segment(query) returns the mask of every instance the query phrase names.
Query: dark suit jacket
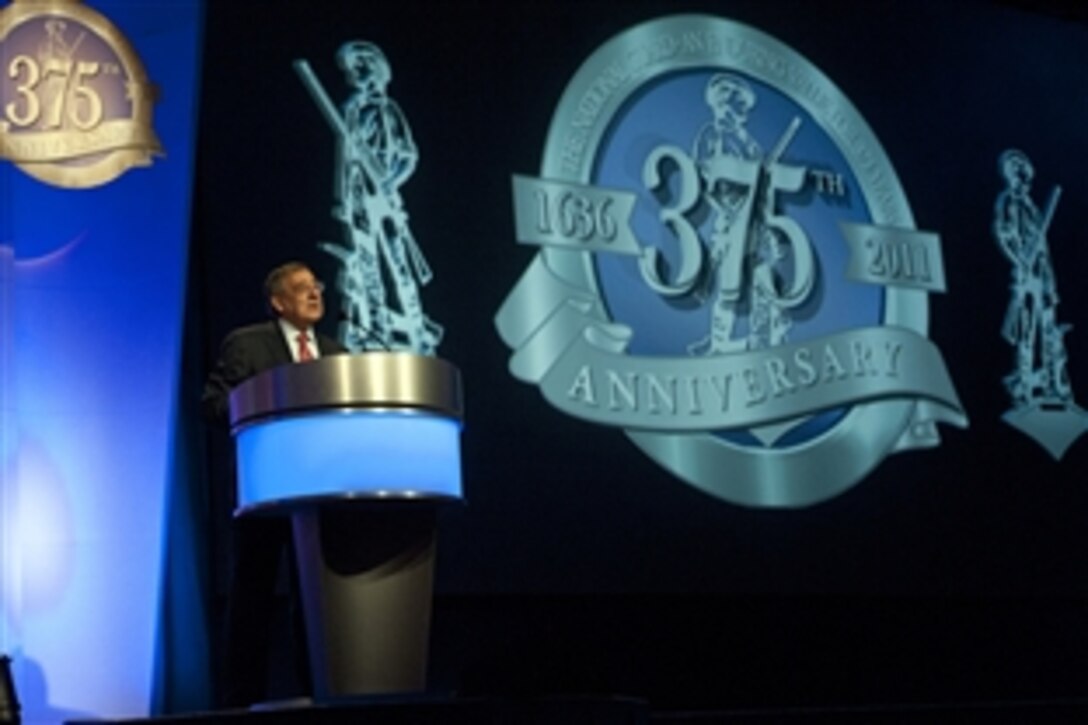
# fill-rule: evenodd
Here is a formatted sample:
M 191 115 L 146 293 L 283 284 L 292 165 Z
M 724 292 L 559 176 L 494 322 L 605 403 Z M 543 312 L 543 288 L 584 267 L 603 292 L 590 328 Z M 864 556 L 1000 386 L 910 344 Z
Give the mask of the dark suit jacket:
M 277 321 L 272 320 L 236 329 L 228 334 L 221 347 L 219 358 L 205 385 L 202 397 L 202 405 L 205 416 L 210 422 L 226 422 L 229 406 L 229 394 L 232 389 L 251 377 L 276 366 L 291 363 L 293 359 L 287 342 Z M 339 342 L 317 332 L 316 339 L 320 356 L 339 354 L 349 352 Z

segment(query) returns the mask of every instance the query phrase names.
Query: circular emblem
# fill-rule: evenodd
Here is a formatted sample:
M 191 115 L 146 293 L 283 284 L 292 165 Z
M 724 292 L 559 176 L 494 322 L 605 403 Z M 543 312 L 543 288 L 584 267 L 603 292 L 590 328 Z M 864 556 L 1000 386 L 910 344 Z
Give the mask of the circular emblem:
M 496 320 L 501 336 L 515 351 L 510 368 L 517 377 L 538 384 L 549 402 L 575 417 L 622 428 L 639 448 L 674 475 L 715 497 L 751 506 L 804 506 L 833 496 L 856 484 L 890 452 L 938 443 L 935 422 L 966 423 L 938 350 L 928 339 L 928 292 L 945 289 L 938 236 L 917 230 L 892 164 L 859 113 L 827 77 L 796 52 L 755 29 L 728 20 L 696 15 L 665 18 L 632 28 L 598 49 L 575 74 L 558 105 L 547 139 L 540 178 L 514 177 L 518 240 L 541 247 L 540 254 L 507 299 Z
M 0 81 L 0 154 L 34 178 L 53 185 L 68 188 L 88 188 L 109 182 L 131 167 L 149 165 L 151 154 L 161 154 L 161 147 L 151 126 L 154 91 L 139 59 L 127 40 L 105 17 L 74 0 L 43 3 L 30 0 L 17 0 L 0 12 L 0 48 L 4 66 Z

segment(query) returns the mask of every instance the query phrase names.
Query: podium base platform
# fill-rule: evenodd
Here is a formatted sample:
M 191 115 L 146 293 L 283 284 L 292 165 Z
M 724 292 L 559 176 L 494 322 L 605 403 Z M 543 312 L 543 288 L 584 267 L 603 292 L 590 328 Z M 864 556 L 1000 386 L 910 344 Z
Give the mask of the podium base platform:
M 108 722 L 136 725 L 244 725 L 263 723 L 292 725 L 462 725 L 650 725 L 648 706 L 644 701 L 618 697 L 562 697 L 525 700 L 451 700 L 418 696 L 412 697 L 350 698 L 322 704 L 296 705 L 291 701 L 284 703 L 269 703 L 244 710 L 231 710 L 137 720 L 93 721 L 93 725 L 103 725 Z M 91 721 L 70 724 L 92 725 Z
M 113 722 L 134 725 L 244 725 L 263 723 L 282 723 L 286 725 L 501 725 L 776 725 L 783 722 L 803 725 L 957 725 L 979 722 L 1007 725 L 1026 723 L 1045 725 L 1088 721 L 1088 699 L 1029 702 L 953 703 L 925 705 L 900 704 L 811 708 L 775 708 L 732 710 L 687 710 L 675 712 L 652 712 L 648 702 L 633 698 L 585 695 L 514 699 L 449 700 L 421 696 L 409 698 L 358 698 L 323 704 L 303 705 L 271 703 L 250 709 L 212 712 L 147 719 L 104 721 L 71 721 L 69 725 L 105 725 Z

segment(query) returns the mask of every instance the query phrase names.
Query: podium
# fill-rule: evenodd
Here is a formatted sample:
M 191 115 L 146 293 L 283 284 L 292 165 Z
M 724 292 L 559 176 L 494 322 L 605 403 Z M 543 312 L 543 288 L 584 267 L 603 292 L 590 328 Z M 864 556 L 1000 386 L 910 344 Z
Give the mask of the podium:
M 277 367 L 247 380 L 230 393 L 230 417 L 238 468 L 238 515 L 291 515 L 315 696 L 319 700 L 346 696 L 420 691 L 425 688 L 431 612 L 437 508 L 462 497 L 459 437 L 464 408 L 459 371 L 445 360 L 397 352 L 369 352 L 364 354 L 327 356 L 314 361 Z

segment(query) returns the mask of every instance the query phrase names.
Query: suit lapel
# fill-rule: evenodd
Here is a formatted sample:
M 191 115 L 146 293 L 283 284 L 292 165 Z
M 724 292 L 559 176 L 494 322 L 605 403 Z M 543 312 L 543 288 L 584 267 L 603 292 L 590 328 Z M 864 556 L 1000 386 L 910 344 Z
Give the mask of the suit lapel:
M 269 323 L 269 327 L 268 331 L 269 335 L 268 341 L 269 352 L 274 362 L 273 365 L 279 365 L 293 362 L 293 358 L 286 338 L 278 322 L 274 320 Z

